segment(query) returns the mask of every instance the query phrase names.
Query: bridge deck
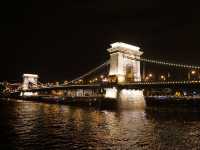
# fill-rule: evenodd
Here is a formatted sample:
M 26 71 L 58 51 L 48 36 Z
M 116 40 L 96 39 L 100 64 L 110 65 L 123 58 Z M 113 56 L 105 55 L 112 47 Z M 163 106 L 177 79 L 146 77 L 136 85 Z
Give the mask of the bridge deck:
M 110 88 L 115 87 L 121 89 L 141 89 L 158 88 L 192 88 L 190 87 L 196 88 L 200 88 L 200 81 L 170 81 L 166 82 L 142 82 L 124 83 L 117 83 L 119 84 L 113 83 L 95 84 L 91 84 L 73 85 L 66 85 L 50 87 L 40 88 L 36 88 L 22 91 L 25 92 L 30 92 L 43 91 L 56 90 L 60 90 L 77 89 L 97 89 Z

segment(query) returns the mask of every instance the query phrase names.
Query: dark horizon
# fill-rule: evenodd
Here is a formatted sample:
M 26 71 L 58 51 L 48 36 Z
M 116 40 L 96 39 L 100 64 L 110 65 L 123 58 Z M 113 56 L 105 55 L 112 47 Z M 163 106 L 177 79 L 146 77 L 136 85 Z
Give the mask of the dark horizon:
M 41 1 L 36 0 L 32 1 L 15 1 L 11 3 L 7 1 L 2 3 L 0 27 L 1 70 L 0 81 L 22 81 L 22 73 L 37 73 L 40 77 L 40 81 L 62 81 L 72 79 L 84 73 L 107 60 L 110 57 L 106 50 L 114 42 L 123 42 L 134 45 L 139 46 L 144 53 L 144 57 L 179 63 L 200 65 L 199 57 L 199 53 L 200 46 L 199 42 L 200 28 L 200 14 L 198 6 L 191 2 L 186 3 L 182 2 L 164 3 L 154 0 L 150 1 L 144 0 L 135 2 L 126 0 L 122 2 L 117 2 L 113 0 L 97 2 L 91 1 L 84 2 L 50 1 Z

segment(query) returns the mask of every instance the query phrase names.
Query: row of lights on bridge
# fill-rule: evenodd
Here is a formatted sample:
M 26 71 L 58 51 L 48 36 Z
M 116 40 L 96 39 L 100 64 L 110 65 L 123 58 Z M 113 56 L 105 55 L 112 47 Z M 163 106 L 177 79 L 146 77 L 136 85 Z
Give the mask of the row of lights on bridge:
M 99 82 L 103 82 L 105 83 L 110 82 L 109 78 L 105 75 L 100 75 L 100 76 L 93 79 L 87 80 L 80 79 L 76 81 L 72 82 L 76 84 L 81 84 L 85 83 L 85 82 L 90 84 Z M 199 77 L 200 73 L 196 70 L 191 70 L 188 74 L 188 80 L 190 80 L 190 79 L 195 77 Z M 144 81 L 147 82 L 154 81 L 155 77 L 156 76 L 152 73 L 147 74 L 144 78 Z M 167 75 L 161 74 L 159 77 L 159 81 L 167 81 L 170 77 L 170 76 L 168 73 Z M 64 84 L 66 84 L 69 82 L 65 81 Z M 56 81 L 56 85 L 59 85 L 58 81 L 57 83 Z
M 81 84 L 85 82 L 90 83 L 90 84 L 100 82 L 105 82 L 103 83 L 109 82 L 109 78 L 104 75 L 100 75 L 97 79 L 97 77 L 93 79 L 87 80 L 88 81 L 81 79 L 80 80 L 73 82 L 76 84 Z M 194 77 L 198 77 L 196 76 L 200 74 L 195 70 L 191 70 L 188 74 L 188 80 L 190 80 L 192 76 L 194 79 Z M 156 77 L 155 76 L 153 73 L 149 73 L 146 77 L 145 75 L 144 81 L 148 82 L 150 81 L 154 81 L 152 80 Z M 168 73 L 167 75 L 161 74 L 159 77 L 159 81 L 167 81 L 170 77 L 170 76 Z
M 108 76 L 107 78 L 105 75 L 100 75 L 100 77 L 97 77 L 93 79 L 88 80 L 78 79 L 80 80 L 73 82 L 76 84 L 81 84 L 85 82 L 90 83 L 90 84 L 100 82 L 105 82 L 103 83 L 109 82 Z
M 190 70 L 192 71 L 188 72 L 188 80 L 199 79 L 200 77 L 200 73 L 199 72 L 195 70 Z M 149 73 L 146 77 L 145 75 L 144 81 L 152 81 L 155 77 L 156 76 L 152 73 Z M 159 80 L 161 81 L 165 81 L 170 78 L 170 77 L 169 73 L 168 75 L 166 75 L 163 74 L 159 76 Z
M 186 65 L 182 64 L 178 64 L 165 62 L 154 60 L 142 58 L 141 58 L 137 60 L 141 61 L 157 64 L 166 65 L 170 66 L 179 67 L 191 69 L 200 69 L 200 66 Z
M 152 81 L 154 77 L 155 76 L 151 73 L 150 73 L 143 79 L 146 81 Z M 164 75 L 160 75 L 159 80 L 164 81 L 166 81 L 167 77 Z

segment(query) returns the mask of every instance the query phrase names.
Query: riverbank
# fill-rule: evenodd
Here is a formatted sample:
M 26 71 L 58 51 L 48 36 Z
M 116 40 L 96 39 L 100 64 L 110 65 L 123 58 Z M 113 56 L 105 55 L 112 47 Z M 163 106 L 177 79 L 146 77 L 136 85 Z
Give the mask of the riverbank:
M 181 107 L 185 108 L 189 107 L 196 108 L 200 108 L 200 97 L 198 96 L 199 97 L 191 96 L 147 96 L 149 97 L 145 97 L 146 105 L 152 107 Z
M 93 107 L 114 108 L 121 104 L 124 100 L 113 98 L 106 98 L 103 96 L 92 96 L 94 97 L 88 96 L 73 97 L 65 96 L 66 97 L 60 96 L 38 95 L 32 96 L 20 96 L 16 94 L 12 95 L 1 95 L 2 98 L 9 98 L 25 100 L 30 101 L 41 102 L 57 104 L 75 105 L 80 106 L 91 106 Z M 170 108 L 186 108 L 186 109 L 190 107 L 191 108 L 199 109 L 200 107 L 200 97 L 198 96 L 147 96 L 142 98 L 144 98 L 144 103 L 145 107 L 152 107 L 159 108 L 163 107 Z M 138 101 L 133 99 L 128 103 L 124 103 L 127 105 L 131 105 L 136 103 Z
M 31 96 L 17 96 L 13 95 L 11 96 L 4 96 L 4 98 L 20 99 L 23 100 L 30 101 L 41 102 L 55 104 L 64 104 L 69 105 L 86 106 L 98 107 L 105 108 L 113 108 L 117 106 L 118 104 L 118 103 L 117 99 L 110 98 L 106 98 L 102 96 L 88 97 L 89 96 L 79 97 L 74 97 L 50 96 L 45 95 Z

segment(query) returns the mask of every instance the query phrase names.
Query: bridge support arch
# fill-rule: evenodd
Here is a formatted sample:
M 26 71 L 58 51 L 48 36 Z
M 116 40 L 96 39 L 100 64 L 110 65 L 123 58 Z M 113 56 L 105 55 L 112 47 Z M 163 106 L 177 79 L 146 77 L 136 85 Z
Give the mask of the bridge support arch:
M 38 84 L 38 75 L 36 74 L 23 74 L 23 77 L 22 90 L 27 90 L 31 88 L 29 87 L 34 88 L 32 87 L 37 88 Z M 39 93 L 35 92 L 36 93 L 30 92 L 20 92 L 22 93 L 19 95 L 23 96 L 21 95 L 28 96 L 36 95 Z
M 23 78 L 22 89 L 25 90 L 29 89 L 31 87 L 29 86 L 36 87 L 37 87 L 38 81 L 38 75 L 34 74 L 23 74 Z
M 137 61 L 143 53 L 144 52 L 140 51 L 140 48 L 135 46 L 120 42 L 116 42 L 116 43 L 111 44 L 111 48 L 107 49 L 107 50 L 110 54 L 110 65 L 109 76 L 116 76 L 117 78 L 117 83 L 135 82 L 140 81 L 141 81 L 140 62 L 141 61 Z M 127 100 L 138 99 L 139 96 L 140 98 L 139 97 L 140 100 L 143 96 L 143 91 L 141 90 L 134 90 L 121 89 L 121 90 L 113 88 L 108 88 L 110 89 L 106 89 L 106 97 L 117 98 L 118 98 L 122 101 Z
M 107 49 L 107 50 L 110 54 L 110 66 L 109 75 L 112 76 L 112 75 L 117 76 L 117 82 L 121 83 L 128 82 L 133 81 L 131 82 L 137 81 L 141 81 L 140 62 L 135 60 L 136 58 L 140 58 L 140 56 L 144 53 L 140 51 L 140 48 L 135 46 L 124 43 L 118 42 L 111 44 L 111 48 Z

